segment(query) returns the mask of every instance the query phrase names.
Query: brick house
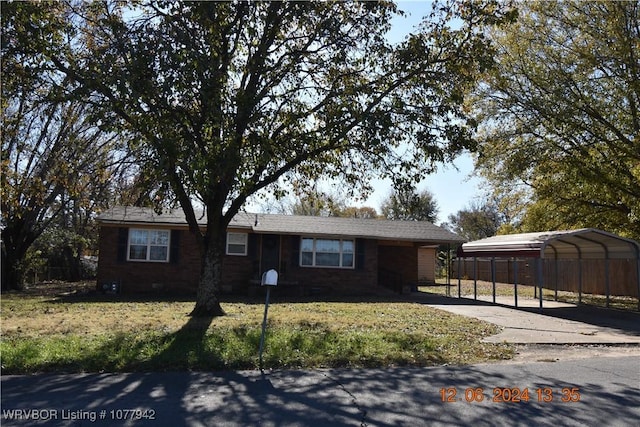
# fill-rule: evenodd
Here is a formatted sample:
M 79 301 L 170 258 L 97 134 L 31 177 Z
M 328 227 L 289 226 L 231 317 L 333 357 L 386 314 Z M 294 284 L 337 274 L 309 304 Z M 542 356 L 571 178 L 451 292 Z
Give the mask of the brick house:
M 226 249 L 223 265 L 223 293 L 251 293 L 263 271 L 274 268 L 279 272 L 279 286 L 288 287 L 301 295 L 329 291 L 342 294 L 364 294 L 384 285 L 399 292 L 416 282 L 434 282 L 437 248 L 441 245 L 460 245 L 464 240 L 455 234 L 428 222 L 410 221 L 238 213 L 228 227 Z M 181 210 L 174 210 L 157 215 L 151 208 L 116 207 L 99 216 L 100 231 L 97 282 L 98 288 L 111 283 L 118 283 L 123 293 L 156 292 L 195 293 L 200 273 L 200 261 L 198 249 Z

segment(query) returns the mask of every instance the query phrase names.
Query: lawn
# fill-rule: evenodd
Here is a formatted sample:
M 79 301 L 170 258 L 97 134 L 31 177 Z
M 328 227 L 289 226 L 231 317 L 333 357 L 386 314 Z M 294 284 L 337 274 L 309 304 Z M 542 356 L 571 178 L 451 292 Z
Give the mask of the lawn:
M 91 284 L 77 285 L 55 283 L 36 286 L 26 291 L 3 294 L 0 304 L 2 327 L 0 346 L 3 374 L 43 372 L 109 372 L 250 369 L 258 368 L 258 353 L 265 299 L 228 298 L 223 304 L 227 317 L 197 319 L 187 316 L 194 304 L 193 300 L 141 299 L 97 295 L 87 291 Z M 499 331 L 494 325 L 431 308 L 419 302 L 391 295 L 384 297 L 369 297 L 366 301 L 346 300 L 337 301 L 283 300 L 274 295 L 269 310 L 267 333 L 263 358 L 265 368 L 374 367 L 406 365 L 423 366 L 447 364 L 467 364 L 512 358 L 513 349 L 510 345 L 483 343 L 482 339 Z

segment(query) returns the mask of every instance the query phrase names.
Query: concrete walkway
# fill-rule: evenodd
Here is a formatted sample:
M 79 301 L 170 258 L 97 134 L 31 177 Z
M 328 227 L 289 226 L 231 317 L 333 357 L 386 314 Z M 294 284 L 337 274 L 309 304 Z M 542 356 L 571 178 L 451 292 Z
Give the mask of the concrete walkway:
M 475 318 L 495 324 L 503 328 L 502 333 L 486 338 L 488 342 L 507 342 L 517 344 L 635 344 L 640 345 L 640 313 L 629 312 L 586 306 L 578 306 L 570 304 L 545 300 L 542 312 L 540 312 L 538 299 L 520 298 L 518 302 L 519 308 L 513 307 L 513 297 L 497 297 L 495 305 L 490 297 L 481 297 L 477 300 L 467 298 L 447 297 L 430 295 L 420 298 L 424 303 L 432 307 L 461 315 Z

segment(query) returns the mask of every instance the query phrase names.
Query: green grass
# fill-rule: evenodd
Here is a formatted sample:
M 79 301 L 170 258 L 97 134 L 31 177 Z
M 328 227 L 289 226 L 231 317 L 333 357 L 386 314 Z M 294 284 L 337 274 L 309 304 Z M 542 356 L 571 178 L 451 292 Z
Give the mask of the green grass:
M 230 301 L 223 303 L 227 316 L 210 319 L 196 319 L 186 316 L 193 306 L 193 301 L 143 301 L 103 298 L 90 295 L 65 297 L 24 293 L 4 294 L 0 303 L 3 334 L 0 343 L 2 374 L 45 372 L 108 372 L 254 369 L 259 366 L 258 355 L 264 301 Z M 467 364 L 512 358 L 513 349 L 510 345 L 485 343 L 481 339 L 500 331 L 494 325 L 431 308 L 417 302 L 371 298 L 366 302 L 347 301 L 329 302 L 306 301 L 280 302 L 276 299 L 269 308 L 269 318 L 263 358 L 264 368 L 370 367 L 407 365 L 422 366 L 445 364 Z

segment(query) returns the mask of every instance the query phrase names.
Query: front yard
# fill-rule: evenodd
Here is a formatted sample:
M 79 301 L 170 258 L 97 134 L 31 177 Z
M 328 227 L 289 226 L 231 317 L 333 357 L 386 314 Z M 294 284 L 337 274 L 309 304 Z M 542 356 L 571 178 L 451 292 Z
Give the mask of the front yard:
M 228 299 L 222 303 L 228 316 L 211 319 L 195 319 L 188 316 L 195 302 L 189 300 L 176 301 L 165 298 L 148 299 L 128 298 L 116 295 L 101 296 L 90 291 L 92 284 L 70 284 L 51 283 L 38 285 L 26 291 L 3 294 L 1 304 L 2 337 L 0 344 L 3 374 L 27 373 L 48 371 L 65 372 L 101 372 L 251 369 L 258 368 L 258 352 L 265 299 Z M 275 295 L 269 308 L 268 327 L 263 359 L 265 368 L 372 367 L 399 365 L 425 366 L 447 364 L 467 364 L 512 358 L 513 349 L 510 345 L 482 343 L 482 338 L 499 332 L 494 325 L 444 312 L 404 298 L 384 297 L 369 297 L 366 301 L 346 300 L 339 301 L 281 300 Z

